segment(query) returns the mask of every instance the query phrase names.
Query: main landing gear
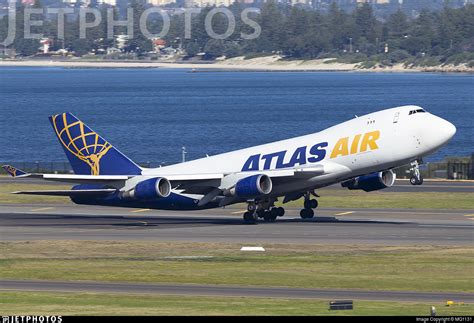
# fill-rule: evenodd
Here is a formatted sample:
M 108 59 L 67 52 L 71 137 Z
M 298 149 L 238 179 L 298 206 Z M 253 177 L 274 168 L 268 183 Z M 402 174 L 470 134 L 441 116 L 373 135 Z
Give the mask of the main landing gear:
M 284 208 L 280 207 L 274 207 L 273 204 L 274 201 L 268 202 L 270 201 L 257 202 L 253 201 L 248 203 L 247 212 L 244 213 L 243 218 L 245 223 L 250 224 L 257 224 L 258 218 L 262 218 L 266 222 L 272 222 L 276 221 L 277 217 L 282 217 L 285 213 Z
M 421 175 L 419 168 L 419 164 L 418 160 L 414 160 L 416 161 L 411 162 L 411 166 L 410 171 L 412 171 L 413 174 L 410 179 L 410 183 L 413 185 L 422 185 L 423 181 L 423 177 Z
M 301 218 L 306 219 L 315 217 L 314 216 L 314 209 L 318 208 L 318 203 L 316 199 L 309 199 L 311 198 L 311 194 L 310 192 L 306 192 L 304 196 L 304 207 L 300 212 L 300 214 Z M 314 196 L 319 197 L 314 193 L 312 193 Z

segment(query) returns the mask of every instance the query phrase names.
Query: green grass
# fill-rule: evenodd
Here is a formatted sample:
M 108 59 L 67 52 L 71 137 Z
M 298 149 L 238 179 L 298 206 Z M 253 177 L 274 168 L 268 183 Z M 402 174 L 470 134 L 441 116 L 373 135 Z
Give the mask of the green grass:
M 23 279 L 87 281 L 124 281 L 150 283 L 179 283 L 301 287 L 316 288 L 354 288 L 384 290 L 455 291 L 470 292 L 474 290 L 474 248 L 470 247 L 408 246 L 393 247 L 349 245 L 345 246 L 317 245 L 264 245 L 267 251 L 263 253 L 251 253 L 239 252 L 241 244 L 207 243 L 124 242 L 91 241 L 39 241 L 35 242 L 1 242 L 0 265 L 2 279 Z M 169 258 L 177 256 L 210 256 L 213 258 L 193 259 L 183 259 Z
M 322 197 L 318 199 L 320 207 L 351 208 L 411 208 L 415 209 L 419 208 L 442 209 L 474 209 L 474 193 L 451 193 L 447 192 L 442 194 L 434 192 L 401 192 L 379 191 L 367 193 L 362 191 L 352 191 L 344 189 L 322 189 L 317 192 Z M 69 198 L 65 197 L 36 196 L 30 195 L 13 195 L 9 192 L 25 190 L 71 189 L 71 185 L 31 184 L 26 184 L 22 183 L 8 184 L 0 184 L 0 204 L 68 204 L 72 203 Z M 301 207 L 303 204 L 303 199 L 284 204 L 288 207 Z
M 448 307 L 441 303 L 382 302 L 354 301 L 354 310 L 340 311 L 328 311 L 328 301 L 318 300 L 298 299 L 290 300 L 286 299 L 226 297 L 208 297 L 133 295 L 82 293 L 21 292 L 0 292 L 0 312 L 4 315 L 142 315 L 411 315 L 416 316 L 429 315 L 431 306 L 436 306 L 438 316 L 472 315 L 474 311 L 474 304 L 461 304 Z

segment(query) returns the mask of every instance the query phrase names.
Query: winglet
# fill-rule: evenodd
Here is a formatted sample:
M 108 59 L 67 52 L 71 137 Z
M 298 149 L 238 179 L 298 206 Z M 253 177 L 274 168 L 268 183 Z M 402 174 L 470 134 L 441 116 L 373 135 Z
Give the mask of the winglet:
M 21 170 L 10 165 L 3 165 L 2 168 L 11 176 L 15 178 L 16 177 L 21 177 L 29 175 L 29 174 Z

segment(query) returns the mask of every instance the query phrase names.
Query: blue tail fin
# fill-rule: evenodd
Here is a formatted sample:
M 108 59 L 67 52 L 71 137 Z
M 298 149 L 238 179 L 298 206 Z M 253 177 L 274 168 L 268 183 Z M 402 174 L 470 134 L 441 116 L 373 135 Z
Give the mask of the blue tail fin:
M 73 169 L 76 174 L 89 175 L 138 175 L 142 173 L 140 167 L 116 149 L 109 143 L 72 114 L 70 113 L 61 113 L 63 114 L 54 115 L 49 118 L 57 136 L 68 158 Z
M 25 175 L 27 175 L 29 174 L 17 168 L 10 165 L 3 165 L 2 167 L 10 176 L 15 177 L 21 177 Z

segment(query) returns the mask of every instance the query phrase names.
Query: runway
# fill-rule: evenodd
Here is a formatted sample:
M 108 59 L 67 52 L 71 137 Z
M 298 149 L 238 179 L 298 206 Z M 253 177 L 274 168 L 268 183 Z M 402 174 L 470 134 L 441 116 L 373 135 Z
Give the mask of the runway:
M 242 209 L 232 208 L 187 212 L 178 212 L 142 209 L 131 209 L 70 205 L 0 205 L 0 236 L 2 241 L 35 240 L 139 240 L 254 243 L 302 243 L 347 244 L 408 245 L 465 245 L 472 246 L 474 241 L 474 211 L 458 210 L 361 209 L 344 209 L 318 208 L 316 219 L 304 220 L 299 217 L 299 209 L 287 209 L 287 214 L 273 223 L 260 223 L 256 225 L 245 225 L 242 221 Z
M 10 290 L 21 291 L 78 292 L 114 293 L 141 294 L 175 295 L 198 296 L 257 297 L 274 298 L 297 299 L 344 299 L 390 301 L 433 302 L 444 302 L 448 300 L 470 303 L 474 302 L 474 294 L 448 292 L 444 293 L 405 291 L 383 291 L 348 289 L 315 289 L 271 287 L 226 286 L 208 285 L 141 284 L 131 283 L 74 282 L 48 281 L 0 281 L 0 290 L 6 291 Z

